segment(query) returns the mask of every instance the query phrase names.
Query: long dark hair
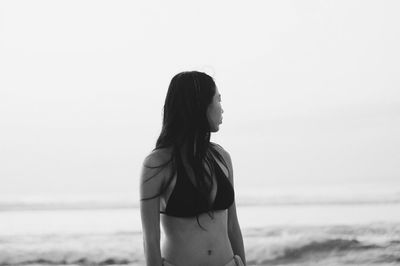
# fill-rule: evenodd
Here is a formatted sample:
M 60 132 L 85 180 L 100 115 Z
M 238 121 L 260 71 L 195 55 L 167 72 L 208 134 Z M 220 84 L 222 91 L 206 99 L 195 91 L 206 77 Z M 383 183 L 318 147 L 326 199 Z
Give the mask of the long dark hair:
M 145 166 L 151 168 L 157 168 L 161 169 L 155 175 L 151 176 L 148 180 L 156 175 L 166 167 L 171 166 L 172 173 L 166 183 L 158 194 L 149 198 L 141 199 L 144 200 L 155 198 L 161 195 L 171 183 L 173 177 L 176 173 L 176 165 L 177 161 L 182 162 L 183 156 L 194 173 L 196 184 L 194 184 L 200 194 L 208 204 L 208 215 L 213 218 L 212 204 L 209 200 L 213 183 L 212 173 L 214 173 L 214 166 L 215 160 L 211 153 L 228 168 L 225 161 L 210 142 L 210 128 L 207 116 L 207 109 L 213 99 L 216 89 L 216 85 L 212 77 L 202 72 L 194 71 L 179 73 L 172 78 L 167 93 L 163 110 L 163 118 L 162 129 L 156 143 L 155 150 L 163 148 L 171 148 L 171 156 L 168 161 L 158 166 Z M 206 171 L 204 163 L 205 162 L 210 172 Z M 199 222 L 198 215 L 196 215 L 198 225 L 202 228 Z

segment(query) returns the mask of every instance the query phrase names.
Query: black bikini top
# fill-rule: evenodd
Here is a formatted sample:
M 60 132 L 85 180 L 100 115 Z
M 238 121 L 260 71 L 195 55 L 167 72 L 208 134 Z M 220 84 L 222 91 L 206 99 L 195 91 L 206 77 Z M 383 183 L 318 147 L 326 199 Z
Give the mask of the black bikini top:
M 199 214 L 210 211 L 210 210 L 206 201 L 200 194 L 185 173 L 182 162 L 177 159 L 177 176 L 176 183 L 166 205 L 165 211 L 161 211 L 159 212 L 169 216 L 182 217 L 193 217 Z M 230 182 L 214 158 L 214 166 L 217 183 L 217 191 L 211 210 L 223 210 L 229 208 L 234 201 L 234 190 Z

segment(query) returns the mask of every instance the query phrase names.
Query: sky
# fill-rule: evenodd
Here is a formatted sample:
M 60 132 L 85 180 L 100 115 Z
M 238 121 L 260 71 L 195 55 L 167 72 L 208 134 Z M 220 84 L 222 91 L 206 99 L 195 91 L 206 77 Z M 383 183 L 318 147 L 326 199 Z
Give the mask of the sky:
M 304 187 L 311 191 L 318 187 L 344 187 L 373 188 L 377 186 L 400 187 L 400 49 L 400 3 L 395 1 L 105 1 L 0 1 L 0 194 L 14 196 L 78 196 L 102 195 L 130 197 L 137 194 L 140 170 L 144 157 L 153 149 L 161 127 L 162 107 L 170 80 L 178 72 L 188 70 L 204 71 L 214 77 L 222 98 L 224 120 L 219 132 L 212 135 L 212 140 L 221 144 L 232 156 L 236 190 L 261 191 L 272 188 L 287 189 Z

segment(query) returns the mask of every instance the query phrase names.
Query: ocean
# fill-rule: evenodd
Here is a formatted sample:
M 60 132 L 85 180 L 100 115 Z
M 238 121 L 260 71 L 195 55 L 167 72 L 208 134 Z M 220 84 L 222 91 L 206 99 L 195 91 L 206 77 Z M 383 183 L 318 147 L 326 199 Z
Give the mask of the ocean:
M 236 206 L 242 230 L 248 265 L 372 265 L 376 266 L 389 265 L 400 265 L 400 203 L 380 203 L 378 204 L 322 204 L 252 205 Z M 0 212 L 0 265 L 144 265 L 139 208 L 129 208 L 38 210 L 4 210 Z

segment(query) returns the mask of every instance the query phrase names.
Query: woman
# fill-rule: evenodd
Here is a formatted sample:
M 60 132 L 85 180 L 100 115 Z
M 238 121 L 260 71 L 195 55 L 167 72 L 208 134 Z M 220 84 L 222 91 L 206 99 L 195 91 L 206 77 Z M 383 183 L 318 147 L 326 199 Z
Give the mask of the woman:
M 179 73 L 172 78 L 167 94 L 164 106 L 162 130 L 152 153 L 146 157 L 143 165 L 140 184 L 141 212 L 145 257 L 147 266 L 206 266 L 244 265 L 245 257 L 242 236 L 236 213 L 234 198 L 232 163 L 229 154 L 220 146 L 210 142 L 210 132 L 217 132 L 222 121 L 221 97 L 213 79 L 205 73 L 195 71 Z M 166 236 L 160 249 L 160 220 Z

